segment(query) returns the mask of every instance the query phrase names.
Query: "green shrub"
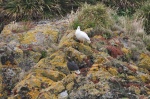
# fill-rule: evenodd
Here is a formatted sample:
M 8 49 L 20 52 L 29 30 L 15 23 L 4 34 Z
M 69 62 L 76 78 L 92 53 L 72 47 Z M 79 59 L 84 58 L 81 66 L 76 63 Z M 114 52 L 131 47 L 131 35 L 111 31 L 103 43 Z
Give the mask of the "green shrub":
M 41 51 L 41 58 L 40 59 L 47 57 L 47 52 L 45 51 Z
M 109 28 L 111 26 L 112 22 L 110 18 L 106 8 L 103 4 L 99 4 L 95 5 L 84 4 L 81 8 L 79 12 L 77 12 L 77 16 L 72 23 L 72 27 L 75 29 L 78 27 L 76 26 L 81 26 L 82 29 L 90 28 L 94 28 L 98 29 L 103 28 Z
M 48 17 L 55 12 L 58 11 L 59 8 L 54 6 L 56 5 L 47 0 L 6 0 L 8 1 L 3 2 L 0 6 L 2 9 L 3 13 L 7 15 L 8 16 L 10 16 L 17 20 L 30 20 L 30 19 L 32 20 L 37 18 L 41 18 L 41 17 L 43 18 Z
M 106 5 L 116 9 L 118 9 L 117 12 L 119 15 L 131 15 L 135 12 L 137 8 L 140 8 L 143 3 L 149 0 L 99 0 L 102 2 Z
M 19 21 L 22 20 L 35 20 L 39 19 L 48 18 L 56 16 L 65 14 L 74 9 L 77 9 L 81 2 L 83 3 L 84 2 L 92 3 L 92 4 L 96 3 L 96 0 L 65 0 L 1 0 L 0 3 L 0 14 L 4 14 L 11 17 L 12 18 Z
M 146 2 L 145 3 L 137 12 L 139 18 L 143 18 L 144 20 L 143 21 L 144 29 L 146 33 L 146 34 L 150 34 L 150 1 Z

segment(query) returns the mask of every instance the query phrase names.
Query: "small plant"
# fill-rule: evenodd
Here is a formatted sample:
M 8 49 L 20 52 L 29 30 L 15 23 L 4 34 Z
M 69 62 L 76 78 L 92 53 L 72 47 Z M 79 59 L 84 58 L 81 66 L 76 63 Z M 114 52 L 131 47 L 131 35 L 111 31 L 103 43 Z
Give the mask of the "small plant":
M 41 58 L 39 59 L 45 58 L 47 56 L 47 52 L 45 51 L 41 51 Z
M 117 9 L 118 16 L 119 15 L 133 15 L 131 14 L 135 13 L 136 9 L 141 7 L 141 5 L 145 2 L 149 0 L 99 0 L 102 2 L 106 5 L 111 7 Z
M 93 6 L 88 4 L 84 4 L 79 11 L 78 13 L 77 11 L 77 18 L 75 18 L 72 24 L 72 26 L 75 30 L 77 27 L 77 26 L 81 26 L 82 29 L 91 28 L 99 29 L 100 28 L 109 28 L 111 26 L 112 22 L 107 12 L 107 11 L 106 7 L 102 4 L 93 5 Z
M 120 48 L 113 46 L 108 46 L 106 47 L 108 51 L 108 52 L 112 57 L 117 58 L 118 56 L 122 56 L 123 54 L 123 53 Z

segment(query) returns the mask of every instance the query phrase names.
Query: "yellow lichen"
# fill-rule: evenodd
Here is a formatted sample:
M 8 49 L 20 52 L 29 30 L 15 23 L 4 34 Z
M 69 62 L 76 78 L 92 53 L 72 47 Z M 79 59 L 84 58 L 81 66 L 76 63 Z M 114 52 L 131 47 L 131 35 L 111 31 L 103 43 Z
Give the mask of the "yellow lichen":
M 95 61 L 95 63 L 100 64 L 104 63 L 106 60 L 106 59 L 102 57 L 98 57 Z
M 49 70 L 51 71 L 46 71 L 42 73 L 43 76 L 48 78 L 54 81 L 57 81 L 62 80 L 65 76 L 66 75 L 62 73 L 57 71 Z
M 1 33 L 2 35 L 7 36 L 11 34 L 12 33 L 11 30 L 12 24 L 10 27 L 10 23 L 9 25 L 6 25 Z
M 130 50 L 126 48 L 123 48 L 121 49 L 123 53 L 124 52 L 126 54 L 128 54 L 132 52 Z
M 30 51 L 30 57 L 32 57 L 33 61 L 37 63 L 39 60 L 41 56 L 41 53 Z
M 74 46 L 76 43 L 74 39 L 73 39 L 75 31 L 72 31 L 68 33 L 68 30 L 61 39 L 59 44 L 59 48 L 66 47 Z
M 23 44 L 30 44 L 34 42 L 36 42 L 36 38 L 35 37 L 37 32 L 31 31 L 29 32 L 27 32 L 24 36 L 22 41 L 20 42 Z
M 59 35 L 58 31 L 54 30 L 53 30 L 50 28 L 45 30 L 44 29 L 43 34 L 49 36 L 52 41 L 57 42 L 58 36 Z
M 150 69 L 150 56 L 146 54 L 145 55 L 144 53 L 140 55 L 140 60 L 141 58 L 140 62 L 138 66 L 142 68 L 149 69 Z
M 137 81 L 138 79 L 134 76 L 128 76 L 127 78 L 132 81 Z
M 147 74 L 142 74 L 138 76 L 140 80 L 142 80 L 144 82 L 150 81 L 150 76 Z
M 36 89 L 34 89 L 28 93 L 31 97 L 31 99 L 37 99 L 38 96 L 40 92 L 35 88 Z
M 70 83 L 66 86 L 66 88 L 69 92 L 70 91 L 73 89 L 74 83 L 75 82 L 72 82 Z
M 108 69 L 109 73 L 111 73 L 113 75 L 117 75 L 118 74 L 118 70 L 117 72 L 116 68 L 110 68 Z
M 57 66 L 66 67 L 65 53 L 62 52 L 62 51 L 58 51 L 54 53 L 50 56 L 51 61 L 50 59 L 50 63 L 54 66 Z
M 100 69 L 98 67 L 92 66 L 90 69 L 90 71 L 98 71 Z
M 49 91 L 55 94 L 57 94 L 63 91 L 65 88 L 63 84 L 64 83 L 60 81 L 55 83 L 54 83 L 49 87 L 43 90 L 42 92 Z

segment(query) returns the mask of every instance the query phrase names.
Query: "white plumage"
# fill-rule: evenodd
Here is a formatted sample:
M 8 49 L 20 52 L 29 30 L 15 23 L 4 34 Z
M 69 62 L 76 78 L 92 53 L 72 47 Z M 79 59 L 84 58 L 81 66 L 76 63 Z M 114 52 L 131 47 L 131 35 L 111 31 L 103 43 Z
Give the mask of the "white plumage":
M 75 34 L 76 38 L 79 40 L 85 42 L 83 41 L 88 41 L 86 42 L 91 43 L 90 39 L 86 33 L 80 30 L 80 26 L 78 26 L 76 31 Z

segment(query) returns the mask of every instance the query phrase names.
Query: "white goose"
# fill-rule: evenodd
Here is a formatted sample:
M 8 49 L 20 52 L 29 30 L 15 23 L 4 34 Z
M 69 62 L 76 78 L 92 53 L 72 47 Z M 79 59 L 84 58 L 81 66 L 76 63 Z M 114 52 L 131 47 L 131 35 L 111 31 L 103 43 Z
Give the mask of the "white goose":
M 87 41 L 89 43 L 91 43 L 90 39 L 86 33 L 80 30 L 80 26 L 78 26 L 76 31 L 75 34 L 76 38 L 80 41 L 84 41 L 82 42 Z

